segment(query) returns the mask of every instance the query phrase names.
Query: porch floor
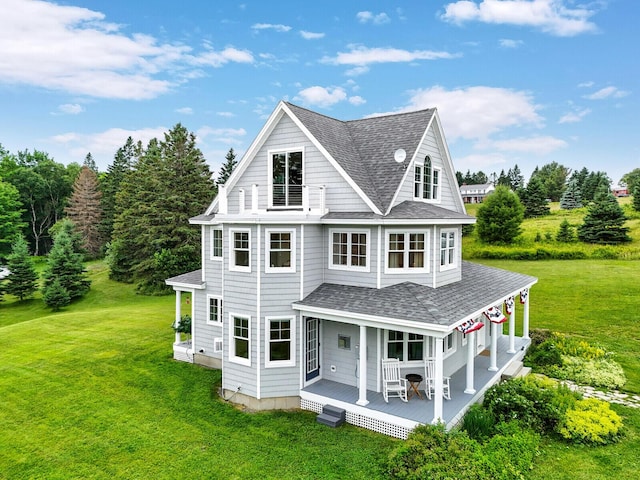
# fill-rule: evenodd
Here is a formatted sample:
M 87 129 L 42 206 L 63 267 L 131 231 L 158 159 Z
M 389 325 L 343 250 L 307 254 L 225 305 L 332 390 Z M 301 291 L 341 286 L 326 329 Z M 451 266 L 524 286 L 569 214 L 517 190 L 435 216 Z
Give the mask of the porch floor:
M 488 371 L 491 356 L 480 354 L 475 357 L 474 386 L 476 390 L 476 394 L 468 394 L 464 393 L 466 386 L 466 365 L 451 375 L 450 386 L 451 390 L 451 400 L 443 399 L 443 419 L 446 425 L 450 427 L 457 423 L 469 406 L 474 403 L 483 395 L 487 388 L 499 381 L 501 374 L 511 362 L 521 360 L 530 341 L 519 337 L 515 339 L 515 354 L 506 353 L 510 339 L 506 336 L 502 336 L 498 341 L 497 371 Z M 367 396 L 368 404 L 364 407 L 357 407 L 421 423 L 431 423 L 434 417 L 433 398 L 429 401 L 424 393 L 424 381 L 419 388 L 423 398 L 421 399 L 415 394 L 405 403 L 398 397 L 389 398 L 389 403 L 385 402 L 382 394 L 368 389 Z M 306 392 L 325 399 L 328 404 L 332 400 L 355 405 L 358 398 L 358 391 L 357 387 L 322 379 L 302 389 L 302 397 Z

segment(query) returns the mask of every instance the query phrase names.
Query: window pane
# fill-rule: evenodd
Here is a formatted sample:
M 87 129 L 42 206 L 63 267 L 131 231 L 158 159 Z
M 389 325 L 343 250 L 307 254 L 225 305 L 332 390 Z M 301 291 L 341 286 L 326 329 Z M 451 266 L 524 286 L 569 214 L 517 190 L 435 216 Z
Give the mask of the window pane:
M 278 153 L 272 155 L 273 167 L 272 177 L 273 183 L 273 206 L 279 206 L 286 205 L 286 193 L 285 189 L 286 173 L 286 154 L 282 153 Z
M 248 340 L 243 339 L 239 338 L 235 338 L 235 356 L 248 359 L 249 357 L 249 344 Z
M 409 255 L 409 267 L 412 268 L 423 268 L 424 266 L 424 252 L 410 252 Z
M 235 265 L 237 266 L 241 266 L 248 267 L 249 265 L 249 252 L 247 251 L 237 250 L 235 253 Z
M 423 344 L 422 340 L 419 342 L 410 342 L 408 345 L 408 360 L 410 361 L 423 360 Z
M 290 152 L 288 155 L 288 205 L 302 205 L 302 181 L 303 175 L 302 156 L 302 152 Z
M 216 257 L 221 257 L 222 255 L 222 230 L 218 229 L 214 229 L 212 232 L 213 238 L 213 256 Z
M 403 342 L 391 342 L 391 340 L 388 344 L 387 358 L 397 358 L 398 360 L 403 361 Z
M 269 357 L 270 361 L 279 361 L 290 360 L 290 341 L 280 341 L 278 342 L 270 342 Z
M 419 198 L 423 195 L 421 193 L 422 191 L 422 167 L 418 165 L 415 166 L 414 183 L 414 197 Z
M 439 176 L 439 171 L 434 169 L 433 174 L 433 178 L 432 193 L 433 191 L 432 198 L 437 200 L 438 196 Z
M 429 156 L 426 155 L 424 164 L 423 181 L 423 198 L 427 199 L 431 199 L 431 171 L 432 173 L 431 164 L 431 160 Z
M 403 268 L 404 266 L 404 253 L 402 252 L 389 252 L 388 259 L 388 267 L 391 268 Z
M 347 233 L 333 233 L 333 264 L 338 265 L 347 265 L 347 252 L 348 248 L 347 241 Z

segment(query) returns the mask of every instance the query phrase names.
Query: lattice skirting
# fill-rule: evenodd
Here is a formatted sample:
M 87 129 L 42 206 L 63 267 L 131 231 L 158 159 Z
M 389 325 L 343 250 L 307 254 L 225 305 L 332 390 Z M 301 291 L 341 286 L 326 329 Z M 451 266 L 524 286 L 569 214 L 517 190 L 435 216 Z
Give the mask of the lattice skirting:
M 351 412 L 347 409 L 346 418 L 347 423 L 400 439 L 406 439 L 411 429 L 388 422 L 373 418 L 362 414 Z M 303 399 L 300 400 L 301 409 L 315 412 L 321 414 L 323 405 L 321 403 Z

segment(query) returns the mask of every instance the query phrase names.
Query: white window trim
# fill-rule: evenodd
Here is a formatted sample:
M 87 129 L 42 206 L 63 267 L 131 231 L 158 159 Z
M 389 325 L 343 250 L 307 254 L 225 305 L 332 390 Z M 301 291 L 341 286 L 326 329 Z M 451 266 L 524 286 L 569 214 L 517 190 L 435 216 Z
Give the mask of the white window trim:
M 438 175 L 437 194 L 434 198 L 428 199 L 423 198 L 424 184 L 423 170 L 421 170 L 420 181 L 419 183 L 420 187 L 420 196 L 415 196 L 415 187 L 416 183 L 415 178 L 415 172 L 416 166 L 424 170 L 424 158 L 420 161 L 416 161 L 414 164 L 412 187 L 413 191 L 412 195 L 414 200 L 429 203 L 441 203 L 442 195 L 442 168 L 434 166 L 434 162 L 430 155 L 425 155 L 431 158 L 431 181 L 432 197 L 433 195 L 433 180 L 435 177 L 434 172 L 437 171 Z
M 229 229 L 229 271 L 245 272 L 250 273 L 251 271 L 252 254 L 251 233 L 251 229 L 239 228 Z M 235 257 L 236 253 L 235 244 L 235 238 L 234 240 L 235 233 L 248 233 L 249 253 L 249 264 L 247 267 L 243 266 L 239 266 L 235 264 Z
M 423 366 L 426 359 L 429 358 L 430 348 L 430 337 L 423 334 L 423 360 L 408 360 L 409 334 L 412 332 L 401 331 L 403 334 L 403 357 L 406 357 L 399 361 L 404 366 Z M 389 334 L 390 330 L 385 328 L 384 335 L 383 355 L 386 358 L 388 352 Z
M 303 207 L 303 205 L 295 206 L 280 206 L 282 205 L 274 206 L 273 203 L 273 154 L 283 153 L 302 152 L 302 164 L 303 168 L 302 175 L 302 183 L 304 186 L 306 182 L 305 153 L 305 147 L 302 146 L 283 149 L 268 150 L 267 154 L 268 156 L 268 177 L 267 181 L 268 187 L 268 209 L 280 209 L 289 210 Z
M 458 264 L 458 258 L 460 245 L 460 241 L 458 229 L 441 229 L 439 233 L 438 240 L 438 246 L 437 263 L 439 266 L 439 271 L 445 271 L 457 268 Z M 442 248 L 441 243 L 443 234 L 447 234 L 447 239 L 449 233 L 454 233 L 453 262 L 442 266 L 441 262 Z
M 385 237 L 384 256 L 385 274 L 425 273 L 429 273 L 429 266 L 430 262 L 429 255 L 429 242 L 430 238 L 429 231 L 411 229 L 409 230 L 386 230 Z M 404 264 L 405 266 L 401 268 L 397 268 L 389 267 L 388 263 L 389 259 L 389 242 L 391 234 L 405 234 L 405 246 L 404 255 L 405 259 Z M 409 267 L 408 256 L 409 258 L 409 234 L 423 234 L 425 246 L 424 249 L 424 267 L 418 268 L 413 268 Z
M 328 260 L 328 268 L 332 270 L 361 271 L 359 272 L 370 272 L 371 260 L 371 256 L 370 252 L 371 248 L 371 235 L 369 229 L 344 229 L 336 228 L 334 229 L 329 229 L 328 236 L 329 253 Z M 349 251 L 348 254 L 348 265 L 337 265 L 333 264 L 333 233 L 346 233 L 349 235 L 348 240 L 350 246 L 350 235 L 354 233 L 359 234 L 366 234 L 366 266 L 364 267 L 351 265 L 351 256 Z
M 222 261 L 223 257 L 223 230 L 221 226 L 212 227 L 210 231 L 210 259 L 216 261 Z M 214 231 L 220 231 L 220 240 L 221 244 L 220 247 L 221 255 L 219 256 L 214 255 Z
M 296 361 L 295 357 L 296 351 L 296 316 L 269 316 L 265 318 L 265 368 L 291 367 L 296 365 Z M 270 348 L 270 321 L 280 321 L 282 320 L 286 320 L 290 321 L 291 328 L 290 343 L 290 360 L 271 361 L 269 358 Z
M 221 326 L 222 324 L 222 297 L 215 295 L 207 295 L 207 311 L 206 322 L 208 325 L 212 325 Z M 211 307 L 211 300 L 214 299 L 218 301 L 218 312 L 217 321 L 210 321 Z
M 443 358 L 445 359 L 449 357 L 454 354 L 457 350 L 457 334 L 456 336 L 457 331 L 453 331 L 443 339 L 443 346 L 444 350 L 443 352 L 444 356 Z M 452 335 L 452 347 L 448 349 L 448 337 Z
M 296 273 L 296 229 L 267 228 L 265 231 L 265 273 Z M 272 267 L 270 264 L 270 255 L 271 251 L 270 246 L 270 237 L 271 233 L 289 233 L 291 240 L 291 246 L 290 267 Z
M 240 365 L 251 366 L 251 316 L 241 314 L 229 313 L 229 361 Z M 234 318 L 248 319 L 248 332 L 249 336 L 248 341 L 248 358 L 239 357 L 235 355 L 235 334 L 234 336 L 235 325 Z

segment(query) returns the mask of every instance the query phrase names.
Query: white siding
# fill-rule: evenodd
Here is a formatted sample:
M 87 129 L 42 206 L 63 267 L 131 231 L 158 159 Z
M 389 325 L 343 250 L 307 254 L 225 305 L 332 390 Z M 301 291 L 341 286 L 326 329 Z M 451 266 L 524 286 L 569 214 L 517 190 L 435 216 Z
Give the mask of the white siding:
M 377 227 L 364 227 L 361 225 L 326 225 L 324 231 L 325 241 L 324 264 L 324 282 L 367 287 L 377 287 L 377 275 L 378 261 L 377 257 L 378 239 L 378 232 Z M 341 270 L 339 269 L 329 268 L 330 257 L 332 247 L 329 235 L 331 229 L 345 232 L 366 230 L 369 234 L 368 238 L 369 244 L 368 271 L 361 271 L 350 269 Z
M 446 285 L 461 280 L 461 265 L 462 257 L 461 253 L 462 241 L 462 236 L 461 227 L 445 227 L 447 229 L 455 228 L 457 230 L 456 239 L 457 243 L 456 248 L 456 267 L 448 270 L 440 271 L 440 233 L 441 229 L 440 226 L 437 230 L 436 240 L 437 238 L 437 244 L 434 249 L 435 255 L 435 271 L 436 287 Z

